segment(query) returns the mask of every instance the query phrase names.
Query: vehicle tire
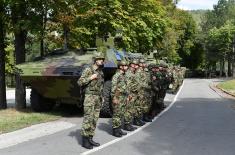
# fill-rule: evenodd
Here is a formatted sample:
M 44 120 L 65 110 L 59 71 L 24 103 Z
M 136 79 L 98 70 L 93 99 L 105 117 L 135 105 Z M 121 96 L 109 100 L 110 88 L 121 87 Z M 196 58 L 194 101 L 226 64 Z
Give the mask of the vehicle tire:
M 53 108 L 55 104 L 49 99 L 47 99 L 40 95 L 36 90 L 32 89 L 31 92 L 30 100 L 31 102 L 31 108 L 36 112 L 41 112 L 53 110 L 51 109 Z
M 112 111 L 111 96 L 111 92 L 112 82 L 113 81 L 109 80 L 105 82 L 104 85 L 103 96 L 104 94 L 104 101 L 102 106 L 101 111 L 100 113 L 102 117 L 112 117 L 113 111 Z

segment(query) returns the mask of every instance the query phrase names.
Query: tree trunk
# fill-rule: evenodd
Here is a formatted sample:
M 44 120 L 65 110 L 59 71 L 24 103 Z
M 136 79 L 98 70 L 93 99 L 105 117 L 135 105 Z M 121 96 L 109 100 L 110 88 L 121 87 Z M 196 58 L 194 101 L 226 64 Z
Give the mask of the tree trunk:
M 64 36 L 64 50 L 67 50 L 68 48 L 68 34 L 69 30 L 67 26 L 65 25 L 63 26 Z
M 41 26 L 40 39 L 40 56 L 43 57 L 45 55 L 44 50 L 44 28 L 43 30 L 44 26 L 44 10 L 42 6 L 41 22 Z
M 40 41 L 40 55 L 42 58 L 45 54 L 44 45 L 44 38 L 41 38 Z
M 224 72 L 226 77 L 225 63 L 226 62 L 224 57 L 222 64 L 222 77 L 224 76 Z
M 28 34 L 24 31 L 22 29 L 19 33 L 15 32 L 15 48 L 16 64 L 19 64 L 25 62 L 25 52 L 26 34 Z M 15 95 L 16 103 L 16 109 L 19 110 L 26 108 L 26 97 L 25 86 L 24 86 L 22 81 L 19 75 L 17 73 L 15 77 L 16 79 L 16 91 Z
M 234 77 L 235 78 L 235 63 L 233 59 L 233 62 L 232 62 L 232 77 Z M 235 59 L 235 58 L 232 58 Z M 234 57 L 234 56 L 233 56 Z
M 219 77 L 222 77 L 223 65 L 223 63 L 221 59 L 220 62 L 220 70 Z
M 27 13 L 26 15 L 27 3 L 26 4 L 25 0 L 21 0 L 16 4 L 14 3 L 11 7 L 11 14 L 12 22 L 14 30 L 15 41 L 14 43 L 15 51 L 14 55 L 15 54 L 16 65 L 21 63 L 25 62 L 25 54 L 26 52 L 25 47 L 27 32 L 23 26 L 21 22 L 23 20 L 27 20 Z M 20 110 L 25 108 L 26 106 L 26 100 L 25 96 L 26 96 L 25 90 L 25 86 L 24 86 L 20 77 L 17 73 L 15 76 L 16 87 L 15 90 L 15 106 L 17 110 Z
M 233 47 L 232 54 L 233 52 L 232 57 L 232 77 L 235 77 L 235 45 L 233 45 Z
M 40 40 L 40 52 L 41 50 L 40 55 L 41 57 L 45 56 L 45 51 L 46 53 L 45 49 L 45 45 L 44 40 L 46 28 L 47 18 L 47 7 L 42 6 L 41 15 L 41 25 Z
M 228 76 L 231 77 L 232 75 L 232 64 L 231 57 L 229 57 L 228 60 Z
M 4 7 L 2 3 L 0 3 L 0 109 L 5 109 L 7 108 L 6 95 L 6 91 L 5 74 L 5 48 L 4 50 L 5 46 L 5 34 L 4 25 L 3 21 L 4 21 L 3 17 L 4 13 Z
M 231 71 L 231 60 L 228 56 L 227 63 L 228 61 L 227 66 L 227 73 L 228 77 L 230 77 Z

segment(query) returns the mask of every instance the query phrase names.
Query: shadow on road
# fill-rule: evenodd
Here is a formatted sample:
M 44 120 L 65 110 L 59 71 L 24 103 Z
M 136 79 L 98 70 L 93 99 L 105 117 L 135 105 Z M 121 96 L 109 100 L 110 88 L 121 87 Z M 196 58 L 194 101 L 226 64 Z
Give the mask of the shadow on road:
M 82 138 L 80 133 L 81 131 L 81 129 L 78 129 L 78 130 L 70 132 L 69 135 L 71 137 L 75 138 L 76 139 L 78 144 L 81 145 L 82 145 Z
M 112 119 L 109 119 L 108 123 L 98 123 L 97 129 L 98 128 L 100 130 L 107 132 L 107 133 L 112 135 Z
M 178 101 L 176 103 L 173 107 L 158 119 L 149 126 L 142 131 L 136 134 L 134 139 L 132 139 L 130 144 L 141 154 L 153 154 L 157 155 L 170 154 L 178 155 L 219 154 L 224 154 L 233 155 L 235 145 L 234 141 L 235 135 L 234 133 L 235 129 L 235 118 L 234 120 L 235 110 L 231 107 L 235 105 L 234 101 L 232 100 L 220 98 L 186 98 Z

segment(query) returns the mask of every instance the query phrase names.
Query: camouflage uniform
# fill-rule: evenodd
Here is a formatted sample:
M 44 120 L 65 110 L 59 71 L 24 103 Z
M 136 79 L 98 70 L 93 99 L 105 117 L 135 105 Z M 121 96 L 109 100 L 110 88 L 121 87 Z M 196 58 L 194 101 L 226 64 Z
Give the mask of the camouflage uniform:
M 159 72 L 153 71 L 155 72 L 151 72 L 151 80 L 152 78 L 151 85 L 151 90 L 152 96 L 151 94 L 152 99 L 151 97 L 152 101 L 151 104 L 150 115 L 153 117 L 158 113 L 160 108 L 159 107 L 159 92 L 161 88 L 161 76 L 160 72 Z M 153 81 L 153 77 L 156 77 L 155 81 L 154 79 Z M 156 67 L 155 65 L 154 67 Z
M 147 69 L 143 70 L 144 69 L 139 68 L 136 73 L 136 77 L 138 78 L 139 84 L 138 99 L 135 105 L 137 113 L 136 113 L 135 117 L 140 118 L 143 113 L 147 113 L 149 111 L 151 100 L 150 101 L 151 95 L 151 91 L 150 93 L 151 88 L 150 79 L 150 74 Z
M 118 100 L 117 101 L 117 103 L 112 103 L 113 107 L 113 115 L 112 122 L 113 128 L 118 128 L 120 127 L 122 122 L 122 118 L 125 112 L 127 99 L 127 83 L 126 78 L 124 73 L 121 73 L 120 69 L 119 72 L 118 70 L 114 76 L 113 75 L 112 82 L 112 89 L 111 93 L 112 99 Z
M 146 67 L 145 72 L 145 79 L 143 80 L 144 82 L 142 83 L 144 83 L 143 87 L 145 92 L 144 91 L 143 102 L 143 113 L 148 113 L 150 109 L 151 105 L 151 77 L 150 73 Z
M 179 83 L 179 78 L 177 72 L 176 66 L 174 66 L 173 71 L 173 80 L 174 78 L 173 84 L 173 88 L 172 89 L 174 93 L 177 91 Z
M 135 104 L 138 98 L 137 93 L 139 89 L 140 88 L 138 79 L 136 77 L 135 73 L 134 73 L 130 70 L 129 69 L 126 73 L 127 83 L 127 91 L 129 96 L 127 96 L 132 98 L 128 101 L 126 108 L 126 111 L 124 115 L 124 118 L 125 124 L 130 124 L 133 118 L 133 115 L 136 115 L 137 112 L 135 108 Z
M 91 67 L 89 67 L 84 70 L 78 82 L 79 85 L 85 87 L 85 91 L 84 110 L 84 117 L 81 131 L 81 135 L 84 136 L 88 137 L 89 136 L 94 136 L 94 133 L 99 115 L 102 104 L 102 95 L 104 80 L 104 78 L 102 70 L 98 69 L 95 70 L 93 66 Z M 95 80 L 91 80 L 89 79 L 92 74 L 97 74 L 98 76 L 99 77 Z
M 146 76 L 145 71 L 142 70 L 144 69 L 139 68 L 136 72 L 136 78 L 139 82 L 138 81 L 139 87 L 138 92 L 138 96 L 137 96 L 138 98 L 135 103 L 135 107 L 136 113 L 134 115 L 135 118 L 141 118 L 141 117 L 143 113 L 143 107 L 146 102 L 144 101 L 145 99 L 145 92 L 144 88 L 146 84 L 147 78 L 147 74 Z
M 160 79 L 161 86 L 159 92 L 159 105 L 161 110 L 165 107 L 164 104 L 164 99 L 166 95 L 166 92 L 168 88 L 170 83 L 171 83 L 171 78 L 167 71 L 166 70 L 162 70 L 160 74 L 161 74 L 161 81 Z

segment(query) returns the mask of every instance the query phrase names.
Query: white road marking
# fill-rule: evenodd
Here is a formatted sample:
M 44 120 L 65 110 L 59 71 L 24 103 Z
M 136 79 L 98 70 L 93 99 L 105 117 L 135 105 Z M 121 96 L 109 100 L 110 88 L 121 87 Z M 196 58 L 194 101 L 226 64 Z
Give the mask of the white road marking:
M 107 147 L 111 145 L 127 138 L 133 135 L 142 130 L 151 124 L 152 123 L 146 123 L 144 126 L 140 127 L 134 131 L 131 132 L 127 134 L 127 135 L 120 138 L 115 139 L 111 141 L 100 146 L 88 151 L 81 153 L 81 155 L 87 155 L 95 152 Z M 178 92 L 174 98 L 173 102 L 165 109 L 156 117 L 154 118 L 153 122 L 157 120 L 159 118 L 172 107 L 177 100 L 178 96 L 180 93 L 184 85 L 184 80 L 183 83 L 180 88 Z
M 25 142 L 31 140 L 41 137 L 53 134 L 60 131 L 76 126 L 76 125 L 71 123 L 60 121 L 54 121 L 56 122 L 51 122 L 39 124 L 19 130 L 13 132 L 0 135 L 0 149 L 6 148 L 12 146 Z

